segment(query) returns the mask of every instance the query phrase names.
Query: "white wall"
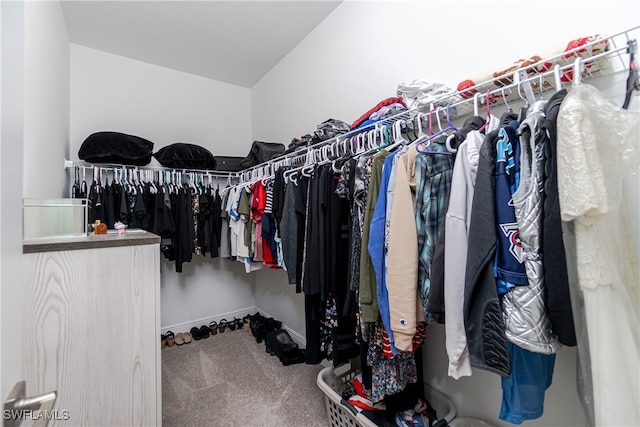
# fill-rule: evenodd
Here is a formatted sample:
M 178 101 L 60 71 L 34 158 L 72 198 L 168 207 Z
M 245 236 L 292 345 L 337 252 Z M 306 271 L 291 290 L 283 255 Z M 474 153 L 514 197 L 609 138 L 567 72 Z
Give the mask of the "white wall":
M 15 177 L 22 177 L 23 163 L 23 151 L 22 147 L 24 123 L 23 119 L 24 24 L 24 5 L 20 2 L 0 2 L 1 59 L 0 70 L 0 306 L 0 342 L 1 350 L 0 354 L 1 394 L 3 400 L 17 381 L 23 380 L 22 371 L 22 334 L 23 330 L 22 313 L 22 184 L 21 180 Z
M 224 83 L 72 44 L 71 49 L 71 134 L 70 151 L 73 159 L 77 159 L 78 148 L 87 136 L 94 132 L 108 130 L 136 135 L 155 142 L 154 151 L 173 142 L 189 142 L 205 147 L 215 155 L 247 155 L 251 141 L 250 90 Z M 182 274 L 175 273 L 174 263 L 162 261 L 161 326 L 165 328 L 254 306 L 253 277 L 242 273 L 242 265 L 229 265 L 228 261 L 205 259 L 194 255 L 194 262 L 184 264 Z
M 346 1 L 339 6 L 263 78 L 252 88 L 253 138 L 288 143 L 293 137 L 312 132 L 317 124 L 331 117 L 351 123 L 379 101 L 395 94 L 398 83 L 419 80 L 441 82 L 455 88 L 460 81 L 508 66 L 517 59 L 550 51 L 563 50 L 569 40 L 592 34 L 612 34 L 640 24 L 640 3 L 631 0 L 578 2 L 572 1 L 433 1 L 407 2 L 400 1 L 374 2 Z
M 20 319 L 22 312 L 22 197 L 62 197 L 66 184 L 65 174 L 61 173 L 62 161 L 68 153 L 69 115 L 69 42 L 66 26 L 59 1 L 45 2 L 2 2 L 2 136 L 0 178 L 1 193 L 0 204 L 0 235 L 2 244 L 0 269 L 2 281 L 2 363 L 2 397 L 6 395 L 15 382 L 22 379 L 22 323 Z
M 174 142 L 187 142 L 205 147 L 215 155 L 246 155 L 250 147 L 251 123 L 250 93 L 248 89 L 161 67 L 78 45 L 71 44 L 71 136 L 70 149 L 72 158 L 77 160 L 78 149 L 85 138 L 94 132 L 111 130 L 136 135 L 154 142 L 154 151 Z
M 193 262 L 183 264 L 183 273 L 175 273 L 175 264 L 163 258 L 162 263 L 161 286 L 161 328 L 170 329 L 177 333 L 176 326 L 188 329 L 184 324 L 195 326 L 206 324 L 212 319 L 220 320 L 223 316 L 227 320 L 233 320 L 227 313 L 242 312 L 234 315 L 240 317 L 252 311 L 255 303 L 253 275 L 245 273 L 243 264 L 236 262 L 231 262 L 226 259 L 211 259 L 209 254 L 205 259 L 202 255 L 193 255 Z
M 253 138 L 288 143 L 293 137 L 312 132 L 317 124 L 331 117 L 351 122 L 382 99 L 395 95 L 397 84 L 418 79 L 445 83 L 455 88 L 460 81 L 503 67 L 522 57 L 562 50 L 568 41 L 582 36 L 599 33 L 612 34 L 640 24 L 640 3 L 629 1 L 589 2 L 558 1 L 484 2 L 460 1 L 396 2 L 347 2 L 342 4 L 262 79 L 252 89 Z M 472 377 L 458 382 L 447 378 L 443 328 L 437 325 L 429 328 L 425 352 L 425 379 L 452 397 L 461 415 L 475 415 L 497 424 L 509 425 L 496 420 L 501 398 L 500 377 L 476 370 Z M 558 355 L 553 384 L 549 390 L 544 418 L 524 423 L 528 425 L 584 425 L 585 421 L 575 388 L 575 349 L 565 348 Z M 285 321 L 290 326 L 304 335 L 303 298 L 293 293 L 283 274 L 267 271 L 256 275 L 256 306 Z
M 69 117 L 70 111 L 69 88 L 69 39 L 61 6 L 58 1 L 25 2 L 24 9 L 25 14 L 24 115 L 24 150 L 23 193 L 25 197 L 68 197 L 66 176 L 61 171 L 63 160 L 69 157 Z
M 268 270 L 264 269 L 253 273 L 255 280 L 255 304 L 257 309 L 265 312 L 281 321 L 287 326 L 305 337 L 305 323 L 304 294 L 295 294 L 295 285 L 289 285 L 286 274 L 283 270 Z

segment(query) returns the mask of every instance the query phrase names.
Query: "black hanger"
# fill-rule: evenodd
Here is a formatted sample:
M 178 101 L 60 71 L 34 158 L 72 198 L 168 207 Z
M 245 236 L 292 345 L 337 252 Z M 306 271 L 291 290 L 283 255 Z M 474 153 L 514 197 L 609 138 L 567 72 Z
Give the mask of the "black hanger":
M 74 167 L 74 183 L 72 189 L 72 197 L 75 198 L 82 198 L 80 185 L 79 178 L 79 169 L 76 165 L 76 167 Z
M 629 74 L 627 78 L 626 85 L 626 90 L 625 99 L 622 108 L 627 109 L 630 103 L 631 97 L 634 90 L 640 90 L 640 77 L 638 73 L 637 66 L 635 59 L 635 55 L 637 52 L 637 41 L 634 39 L 628 41 L 627 54 L 628 52 L 630 56 L 629 69 Z

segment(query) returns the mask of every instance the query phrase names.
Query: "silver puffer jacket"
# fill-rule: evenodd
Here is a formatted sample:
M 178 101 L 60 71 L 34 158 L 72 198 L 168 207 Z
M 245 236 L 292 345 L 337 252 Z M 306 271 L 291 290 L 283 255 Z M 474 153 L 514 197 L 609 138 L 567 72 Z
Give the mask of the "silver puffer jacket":
M 531 107 L 532 111 L 519 127 L 521 149 L 520 164 L 520 183 L 512 198 L 523 251 L 524 264 L 529 284 L 525 286 L 517 286 L 504 295 L 502 307 L 507 339 L 517 345 L 530 351 L 547 354 L 555 353 L 560 346 L 557 336 L 553 332 L 544 299 L 545 288 L 541 253 L 542 205 L 544 162 L 543 144 L 536 144 L 544 116 L 544 105 L 547 101 L 539 101 Z

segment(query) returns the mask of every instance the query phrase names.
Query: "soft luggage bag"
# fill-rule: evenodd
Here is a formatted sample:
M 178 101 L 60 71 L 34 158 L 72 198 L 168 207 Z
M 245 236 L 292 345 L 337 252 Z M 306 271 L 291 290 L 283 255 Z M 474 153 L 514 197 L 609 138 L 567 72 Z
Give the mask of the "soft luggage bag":
M 254 141 L 248 155 L 242 160 L 241 165 L 243 169 L 248 168 L 267 161 L 284 153 L 285 149 L 284 144 L 258 141 Z
M 212 170 L 216 168 L 216 160 L 209 150 L 201 146 L 189 143 L 180 143 L 174 143 L 160 149 L 153 155 L 162 166 L 170 168 Z
M 78 155 L 79 159 L 92 163 L 106 163 L 139 166 L 147 165 L 151 159 L 154 143 L 143 138 L 118 132 L 108 131 L 102 131 L 91 134 L 87 137 L 79 148 Z

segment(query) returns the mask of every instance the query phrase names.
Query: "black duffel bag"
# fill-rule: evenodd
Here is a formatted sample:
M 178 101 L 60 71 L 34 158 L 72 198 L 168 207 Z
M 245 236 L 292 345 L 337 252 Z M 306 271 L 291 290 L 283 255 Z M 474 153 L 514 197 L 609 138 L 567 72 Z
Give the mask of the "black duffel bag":
M 117 132 L 109 131 L 103 131 L 94 133 L 87 137 L 79 148 L 78 155 L 79 159 L 92 163 L 108 163 L 141 166 L 147 165 L 151 159 L 154 144 L 146 139 L 135 136 Z
M 197 169 L 206 170 L 212 170 L 216 168 L 216 160 L 209 150 L 198 145 L 187 143 L 174 143 L 160 149 L 153 155 L 162 166 L 169 168 Z
M 258 141 L 254 141 L 248 155 L 242 160 L 241 164 L 242 168 L 248 168 L 267 161 L 284 153 L 285 149 L 284 144 Z

